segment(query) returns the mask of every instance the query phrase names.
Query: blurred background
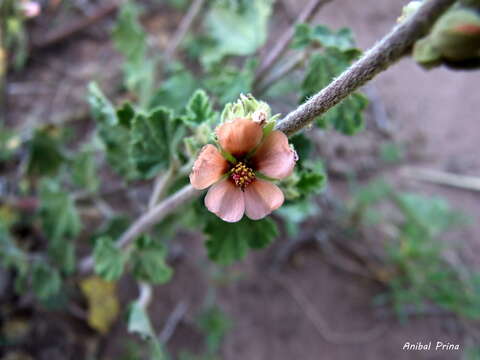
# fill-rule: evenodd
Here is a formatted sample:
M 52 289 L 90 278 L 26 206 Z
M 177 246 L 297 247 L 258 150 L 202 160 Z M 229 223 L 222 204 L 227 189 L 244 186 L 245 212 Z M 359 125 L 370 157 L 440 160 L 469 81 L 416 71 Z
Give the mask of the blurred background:
M 280 225 L 280 234 L 268 248 L 251 252 L 242 260 L 226 267 L 208 261 L 204 236 L 193 228 L 175 228 L 170 234 L 167 261 L 174 272 L 169 283 L 155 286 L 148 311 L 154 331 L 171 359 L 286 359 L 480 359 L 480 240 L 480 159 L 478 149 L 480 129 L 478 85 L 479 71 L 456 71 L 441 66 L 427 71 L 408 56 L 360 89 L 370 102 L 364 111 L 365 129 L 351 137 L 332 130 L 306 129 L 305 134 L 312 142 L 314 156 L 322 159 L 329 180 L 323 190 L 307 203 L 286 206 L 272 216 Z M 6 16 L 7 0 L 3 1 L 0 63 L 5 71 L 2 77 L 2 120 L 0 168 L 1 215 L 18 248 L 39 257 L 49 240 L 36 216 L 35 180 L 24 178 L 32 131 L 40 127 L 51 134 L 66 128 L 65 147 L 73 152 L 94 127 L 87 100 L 87 85 L 95 80 L 113 103 L 143 100 L 124 84 L 125 56 L 115 37 L 122 2 L 93 0 L 42 0 L 14 23 Z M 22 270 L 12 265 L 11 250 L 2 239 L 0 273 L 0 359 L 150 359 L 144 340 L 127 331 L 126 307 L 139 293 L 131 274 L 118 281 L 114 295 L 108 290 L 94 290 L 100 298 L 116 298 L 95 307 L 78 275 L 70 275 L 65 282 L 74 284 L 50 305 L 40 301 L 28 290 L 19 295 L 14 284 Z M 203 87 L 219 104 L 236 99 L 240 92 L 250 92 L 269 103 L 274 113 L 286 114 L 297 107 L 300 85 L 309 56 L 289 48 L 280 65 L 298 57 L 297 63 L 272 86 L 253 82 L 232 88 L 225 78 L 201 82 L 208 59 L 199 34 L 204 32 L 211 4 L 201 4 L 192 24 L 175 49 L 170 48 L 186 15 L 198 1 L 176 0 L 136 0 L 141 28 L 145 31 L 151 57 L 173 50 L 160 72 L 170 74 L 158 95 L 160 100 L 185 103 L 193 91 L 184 96 L 178 89 Z M 83 228 L 75 240 L 79 254 L 89 255 L 92 234 L 125 228 L 125 217 L 143 212 L 152 184 L 142 179 L 127 184 L 94 155 L 97 165 L 88 181 L 100 181 L 101 196 L 80 206 Z M 401 14 L 406 1 L 333 0 L 320 7 L 309 20 L 310 26 L 325 25 L 332 29 L 350 28 L 360 50 L 367 50 L 392 29 Z M 248 75 L 245 57 L 266 58 L 311 0 L 277 0 L 272 6 L 265 43 L 232 60 L 228 66 L 237 66 L 235 84 Z M 459 350 L 404 351 L 404 344 L 438 342 L 459 345 Z M 225 63 L 209 69 L 208 74 L 225 72 Z M 186 68 L 193 77 L 172 77 Z M 134 45 L 136 37 L 124 38 L 124 44 Z M 252 5 L 238 0 L 239 7 Z M 233 97 L 222 98 L 231 89 Z M 79 203 L 83 193 L 74 193 Z

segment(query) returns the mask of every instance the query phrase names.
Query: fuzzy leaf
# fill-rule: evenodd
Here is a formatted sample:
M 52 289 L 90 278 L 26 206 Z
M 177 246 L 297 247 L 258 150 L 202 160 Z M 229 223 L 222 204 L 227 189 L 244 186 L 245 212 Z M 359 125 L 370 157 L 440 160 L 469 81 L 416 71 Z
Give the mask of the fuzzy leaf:
M 234 223 L 227 223 L 213 215 L 210 216 L 204 231 L 207 236 L 206 246 L 208 251 L 208 257 L 212 260 L 222 264 L 228 264 L 241 259 L 245 256 L 249 248 L 256 249 L 260 249 L 265 247 L 273 241 L 278 235 L 278 231 L 276 223 L 272 220 L 267 218 L 256 222 L 245 217 L 241 221 Z
M 156 284 L 160 284 L 168 282 L 172 275 L 172 270 L 166 263 L 166 249 L 159 241 L 155 241 L 146 235 L 136 239 L 135 248 L 131 255 L 131 263 L 134 276 L 139 280 Z
M 75 184 L 91 192 L 95 192 L 99 185 L 99 181 L 95 159 L 95 154 L 93 150 L 86 149 L 76 154 L 76 155 L 73 161 L 72 175 L 72 179 Z
M 103 237 L 96 240 L 93 253 L 95 266 L 94 267 L 95 273 L 108 281 L 114 281 L 119 279 L 123 273 L 126 260 L 126 255 L 119 249 L 115 245 L 111 239 L 107 237 Z
M 171 159 L 176 157 L 178 152 L 178 147 L 186 130 L 182 121 L 178 118 L 174 118 L 172 111 L 162 107 L 154 110 L 149 115 L 139 114 L 134 118 L 131 136 L 131 158 L 140 176 L 144 178 L 151 178 L 158 174 L 158 172 L 165 169 L 170 165 Z
M 209 122 L 213 119 L 216 114 L 213 110 L 212 105 L 208 96 L 204 90 L 198 89 L 192 96 L 189 101 L 186 108 L 186 115 L 182 118 L 186 123 L 192 126 L 197 126 L 205 122 Z
M 92 115 L 96 121 L 98 134 L 105 147 L 107 161 L 112 168 L 118 173 L 128 179 L 134 178 L 136 173 L 129 155 L 130 129 L 132 119 L 134 115 L 134 111 L 130 105 L 126 104 L 116 112 L 114 107 L 101 91 L 95 83 L 90 83 L 88 90 L 88 101 L 90 105 Z
M 191 72 L 182 68 L 180 68 L 175 71 L 164 81 L 159 89 L 155 92 L 149 105 L 150 110 L 160 106 L 164 106 L 178 111 L 184 108 L 185 104 L 187 103 L 194 92 L 197 88 L 197 83 Z
M 334 31 L 323 25 L 319 25 L 313 28 L 306 24 L 298 24 L 295 28 L 295 34 L 292 43 L 292 47 L 297 48 L 301 48 L 311 44 L 326 47 L 336 48 L 341 51 L 345 51 L 355 49 L 355 43 L 352 31 L 347 28 L 342 28 L 337 31 Z
M 215 45 L 205 50 L 202 61 L 206 64 L 211 64 L 220 61 L 225 55 L 237 55 L 244 56 L 253 54 L 256 50 L 264 44 L 266 40 L 268 27 L 268 22 L 272 9 L 273 0 L 258 0 L 251 3 L 247 6 L 236 9 L 231 5 L 226 2 L 217 1 L 213 3 L 211 8 L 206 16 L 206 24 L 208 35 L 215 43 Z

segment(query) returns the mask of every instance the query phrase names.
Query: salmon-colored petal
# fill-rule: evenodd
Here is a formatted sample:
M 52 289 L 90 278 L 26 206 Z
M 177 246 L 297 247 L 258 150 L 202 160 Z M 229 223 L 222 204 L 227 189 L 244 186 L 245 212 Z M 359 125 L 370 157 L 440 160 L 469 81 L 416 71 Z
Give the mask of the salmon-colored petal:
M 228 164 L 227 162 L 214 145 L 209 144 L 204 146 L 198 156 L 195 162 L 190 175 L 190 181 L 193 187 L 199 190 L 204 189 L 211 185 L 220 179 L 222 175 L 228 170 Z
M 210 188 L 205 198 L 205 204 L 209 211 L 214 213 L 223 220 L 229 222 L 238 222 L 243 216 L 245 209 L 244 193 L 229 180 L 231 179 L 226 179 L 219 182 Z
M 216 132 L 219 142 L 222 148 L 230 153 L 234 156 L 241 156 L 246 154 L 260 143 L 263 135 L 263 131 L 260 124 L 246 118 L 238 118 L 230 122 L 227 122 L 217 127 Z
M 272 183 L 260 179 L 256 179 L 253 183 L 246 187 L 244 191 L 245 197 L 245 212 L 248 217 L 253 220 L 257 220 L 266 216 L 281 206 L 284 201 L 284 196 L 279 187 Z
M 287 136 L 283 132 L 275 130 L 270 133 L 256 152 L 252 159 L 255 169 L 260 172 L 272 178 L 279 179 L 283 179 L 291 174 L 295 165 L 297 158 L 296 152 L 289 145 Z

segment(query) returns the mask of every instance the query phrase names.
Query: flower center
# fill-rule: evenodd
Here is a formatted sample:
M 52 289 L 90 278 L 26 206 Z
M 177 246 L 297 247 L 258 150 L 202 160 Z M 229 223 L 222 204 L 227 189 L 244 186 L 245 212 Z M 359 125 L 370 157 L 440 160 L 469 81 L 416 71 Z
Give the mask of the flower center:
M 237 187 L 239 187 L 243 190 L 244 189 L 250 184 L 254 181 L 255 177 L 254 170 L 247 166 L 242 162 L 238 162 L 233 168 L 231 173 L 231 177 Z

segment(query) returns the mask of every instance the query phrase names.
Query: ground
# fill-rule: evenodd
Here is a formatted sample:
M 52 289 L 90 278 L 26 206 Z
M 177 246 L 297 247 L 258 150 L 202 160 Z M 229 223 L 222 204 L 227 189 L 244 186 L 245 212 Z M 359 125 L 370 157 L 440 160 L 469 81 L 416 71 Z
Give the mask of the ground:
M 404 324 L 390 314 L 382 314 L 372 308 L 373 298 L 383 290 L 368 280 L 346 274 L 327 264 L 325 257 L 316 248 L 307 246 L 296 252 L 292 261 L 278 269 L 272 269 L 271 260 L 286 239 L 280 239 L 274 246 L 253 255 L 229 271 L 234 275 L 241 272 L 240 279 L 218 288 L 220 304 L 233 320 L 233 328 L 228 334 L 222 350 L 222 358 L 228 360 L 256 360 L 269 359 L 282 360 L 327 358 L 333 360 L 353 359 L 461 359 L 461 352 L 402 352 L 404 342 L 442 341 L 463 344 L 463 333 L 450 315 L 414 317 Z M 480 159 L 477 154 L 478 139 L 478 94 L 475 90 L 480 80 L 480 72 L 454 72 L 441 68 L 427 72 L 406 58 L 370 82 L 378 99 L 385 108 L 398 140 L 420 148 L 420 156 L 412 158 L 408 165 L 472 175 L 480 175 Z M 39 118 L 49 121 L 60 121 L 75 114 L 81 114 L 85 108 L 84 87 L 92 78 L 113 91 L 121 58 L 112 55 L 112 47 L 103 31 L 108 28 L 111 18 L 59 47 L 40 51 L 41 56 L 34 54 L 25 71 L 10 78 L 10 89 L 17 89 L 10 97 L 10 122 L 16 126 L 27 125 Z M 171 351 L 181 348 L 199 349 L 199 336 L 190 325 L 190 320 L 203 300 L 207 280 L 204 275 L 205 253 L 201 237 L 189 232 L 181 232 L 178 241 L 187 251 L 175 266 L 175 276 L 170 284 L 156 288 L 151 310 L 155 328 L 160 330 L 168 316 L 179 302 L 186 301 L 188 305 L 186 320 L 180 324 L 168 344 Z M 335 0 L 321 10 L 313 23 L 325 23 L 336 27 L 347 26 L 352 28 L 362 49 L 367 49 L 391 29 L 400 13 L 404 1 L 348 0 Z M 472 262 L 478 262 L 480 227 L 479 195 L 473 192 L 423 183 L 403 177 L 399 166 L 379 173 L 394 179 L 401 187 L 444 196 L 456 207 L 473 217 L 472 223 L 450 240 L 465 243 Z M 123 352 L 125 324 L 121 321 L 113 330 L 113 335 L 102 341 L 104 356 L 114 359 Z M 177 17 L 166 22 L 160 6 L 159 18 L 148 25 L 164 36 L 173 30 Z M 339 176 L 331 178 L 330 189 L 335 196 L 345 196 L 345 180 Z M 136 296 L 136 289 L 127 281 L 122 286 L 124 300 Z M 306 1 L 287 1 L 293 13 L 297 12 Z M 284 17 L 274 25 L 271 42 L 278 36 Z M 51 353 L 40 353 L 39 358 L 46 359 Z

